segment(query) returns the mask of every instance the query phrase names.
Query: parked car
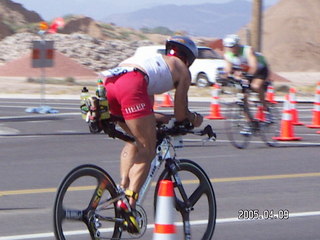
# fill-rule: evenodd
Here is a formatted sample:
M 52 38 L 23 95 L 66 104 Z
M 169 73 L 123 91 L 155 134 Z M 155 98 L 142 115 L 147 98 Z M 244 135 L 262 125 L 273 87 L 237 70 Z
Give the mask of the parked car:
M 198 46 L 198 52 L 199 52 L 198 56 L 190 67 L 191 76 L 192 80 L 192 84 L 196 85 L 199 87 L 206 87 L 211 85 L 217 82 L 218 78 L 218 73 L 222 71 L 224 67 L 225 63 L 221 56 L 212 49 L 208 47 Z M 135 55 L 139 55 L 148 56 L 159 53 L 161 54 L 165 54 L 165 46 L 161 45 L 154 45 L 150 46 L 144 46 L 140 47 L 135 51 Z

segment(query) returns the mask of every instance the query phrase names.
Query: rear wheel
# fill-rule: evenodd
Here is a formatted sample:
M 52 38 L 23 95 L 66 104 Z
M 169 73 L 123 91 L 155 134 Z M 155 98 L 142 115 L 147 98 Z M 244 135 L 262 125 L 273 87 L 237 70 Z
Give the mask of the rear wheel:
M 182 235 L 177 236 L 177 239 L 189 239 L 210 240 L 212 237 L 214 232 L 216 220 L 216 203 L 214 191 L 210 180 L 202 168 L 191 160 L 182 159 L 177 165 L 177 171 L 176 175 L 172 174 L 166 167 L 160 176 L 155 190 L 154 203 L 155 212 L 156 214 L 157 199 L 157 195 L 160 183 L 161 180 L 166 179 L 173 181 L 175 197 L 175 206 L 177 211 L 180 212 L 180 216 L 183 224 L 184 231 L 177 231 Z
M 109 175 L 102 169 L 93 165 L 82 165 L 72 170 L 63 180 L 58 189 L 54 205 L 54 232 L 56 239 L 60 240 L 83 239 L 94 239 L 94 240 L 106 238 L 111 239 L 117 239 L 121 237 L 122 230 L 121 226 L 122 220 L 116 208 L 116 201 L 112 201 L 117 197 L 117 187 Z
M 280 128 L 281 116 L 275 104 L 270 104 L 269 107 L 269 116 L 266 116 L 266 117 L 265 121 L 260 122 L 260 132 L 262 140 L 270 147 L 274 147 L 278 145 L 278 141 L 274 139 L 280 135 Z

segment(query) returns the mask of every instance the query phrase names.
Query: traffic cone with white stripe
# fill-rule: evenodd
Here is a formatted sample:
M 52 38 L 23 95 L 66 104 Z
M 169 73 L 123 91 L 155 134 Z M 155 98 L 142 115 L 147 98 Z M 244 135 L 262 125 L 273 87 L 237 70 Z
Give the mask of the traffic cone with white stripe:
M 173 182 L 169 180 L 162 180 L 159 187 L 157 199 L 157 204 L 155 220 L 155 225 L 154 229 L 153 240 L 176 240 L 176 227 L 174 224 L 174 197 Z
M 267 88 L 266 99 L 268 102 L 276 104 L 277 102 L 276 100 L 275 102 L 274 95 L 274 87 L 270 84 Z
M 212 92 L 211 109 L 211 113 L 208 115 L 204 117 L 207 119 L 224 119 L 226 118 L 222 116 L 220 110 L 219 98 L 220 86 L 219 84 L 215 84 L 214 83 Z
M 295 125 L 304 125 L 303 123 L 299 121 L 298 112 L 298 110 L 296 108 L 296 89 L 294 88 L 290 88 L 289 95 L 290 106 L 291 110 L 292 120 L 292 124 Z
M 312 124 L 308 125 L 307 126 L 307 127 L 312 128 L 320 128 L 320 80 L 317 85 L 315 96 L 315 98 L 313 112 Z
M 163 107 L 172 107 L 174 106 L 169 92 L 167 92 L 163 94 L 163 102 L 158 106 Z
M 276 137 L 274 137 L 275 140 L 284 141 L 293 141 L 300 140 L 303 138 L 294 136 L 294 128 L 292 122 L 291 110 L 290 106 L 289 95 L 286 95 L 286 96 L 283 107 L 282 117 L 280 133 L 280 136 Z

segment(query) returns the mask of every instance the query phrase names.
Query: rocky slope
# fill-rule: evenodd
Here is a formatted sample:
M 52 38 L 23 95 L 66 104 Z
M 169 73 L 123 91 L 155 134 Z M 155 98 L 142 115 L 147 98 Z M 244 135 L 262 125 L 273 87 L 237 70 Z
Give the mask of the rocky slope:
M 280 0 L 279 3 L 270 8 L 264 13 L 263 34 L 263 43 L 262 50 L 268 61 L 273 71 L 278 72 L 306 71 L 313 72 L 320 72 L 320 29 L 318 25 L 320 18 L 318 11 L 320 8 L 320 1 L 316 0 Z M 46 35 L 45 39 L 54 40 L 56 49 L 96 71 L 107 68 L 112 67 L 125 58 L 131 55 L 137 46 L 159 43 L 163 43 L 167 36 L 157 35 L 148 35 L 136 30 L 128 28 L 121 28 L 113 25 L 96 22 L 92 19 L 87 17 L 79 16 L 65 19 L 66 23 L 64 29 L 61 29 L 60 34 Z M 30 50 L 32 40 L 39 39 L 36 28 L 37 23 L 43 19 L 36 13 L 25 9 L 20 5 L 8 0 L 0 0 L 0 40 L 3 39 L 0 43 L 0 64 L 20 56 Z M 245 34 L 242 34 L 242 39 L 245 39 Z
M 119 62 L 132 55 L 137 47 L 145 45 L 155 44 L 149 40 L 132 41 L 108 40 L 102 40 L 86 34 L 76 33 L 70 34 L 59 34 L 45 35 L 45 40 L 54 40 L 55 42 L 54 48 L 67 56 L 96 71 L 99 71 L 116 66 Z M 40 36 L 32 33 L 18 33 L 5 38 L 0 43 L 0 64 L 10 61 L 30 52 L 33 40 L 41 40 Z

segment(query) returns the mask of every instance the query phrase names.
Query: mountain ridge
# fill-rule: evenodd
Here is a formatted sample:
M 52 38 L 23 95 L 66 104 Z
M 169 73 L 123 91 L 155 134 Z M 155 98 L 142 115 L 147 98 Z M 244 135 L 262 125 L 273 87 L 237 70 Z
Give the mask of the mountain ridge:
M 320 16 L 317 10 L 320 9 L 320 1 L 310 0 L 280 0 L 279 2 L 266 10 L 263 14 L 262 53 L 266 56 L 272 70 L 278 72 L 290 72 L 299 71 L 320 72 L 320 30 L 317 24 L 320 20 Z M 65 18 L 65 28 L 58 31 L 66 36 L 76 33 L 84 34 L 90 36 L 88 42 L 92 41 L 98 43 L 108 41 L 111 43 L 115 41 L 121 41 L 124 43 L 129 43 L 142 40 L 148 40 L 145 44 L 163 43 L 169 34 L 147 34 L 144 32 L 127 27 L 128 28 L 121 27 L 114 24 L 109 24 L 98 22 L 88 17 L 83 16 L 69 19 Z M 10 0 L 0 0 L 0 40 L 16 33 L 26 32 L 33 33 L 35 37 L 38 30 L 38 21 L 42 20 L 40 16 L 32 11 L 26 12 L 21 4 L 16 4 Z M 203 28 L 207 26 L 213 30 L 216 28 L 225 28 L 230 33 L 239 33 L 242 40 L 246 44 L 246 33 L 243 29 L 251 29 L 251 23 L 249 21 L 242 25 L 242 32 L 240 28 L 232 31 L 223 27 L 234 25 L 237 21 L 231 18 L 229 22 L 223 12 L 217 7 L 214 12 L 205 4 L 205 8 L 201 8 L 202 17 L 206 14 L 220 14 L 220 17 L 214 18 L 214 23 L 208 17 L 201 19 L 208 21 L 200 27 Z M 9 60 L 9 50 L 15 47 L 18 49 L 17 54 L 20 53 L 21 42 L 9 41 L 1 41 L 0 45 L 0 63 Z M 187 17 L 195 22 L 200 21 L 191 14 L 187 14 L 185 10 L 184 13 Z M 117 55 L 121 55 L 128 45 L 124 45 L 123 49 L 118 49 Z M 30 13 L 34 17 L 33 21 L 23 16 Z M 108 59 L 114 58 L 115 53 L 109 55 L 109 52 L 103 52 L 104 55 L 108 54 Z M 64 42 L 60 42 L 68 49 L 73 47 Z M 195 11 L 200 8 L 193 6 Z M 243 13 L 240 7 L 237 11 Z M 187 21 L 180 21 L 185 23 L 188 27 Z M 89 50 L 88 54 L 95 51 Z M 6 5 L 12 4 L 11 8 Z M 168 5 L 172 8 L 175 5 Z M 66 40 L 57 40 L 57 44 L 60 41 Z M 187 9 L 183 7 L 181 11 Z M 184 34 L 189 34 L 189 32 L 184 32 Z M 193 39 L 198 40 L 193 35 Z M 159 14 L 163 15 L 160 10 Z M 134 43 L 132 46 L 137 47 Z
M 222 37 L 227 34 L 238 31 L 242 27 L 249 22 L 251 14 L 251 3 L 243 0 L 217 4 L 208 3 L 193 5 L 182 5 L 170 4 L 154 7 L 141 9 L 130 13 L 118 14 L 114 14 L 106 17 L 103 21 L 106 22 L 111 22 L 121 26 L 131 27 L 137 29 L 145 27 L 153 27 L 163 26 L 173 30 L 189 33 L 189 35 L 207 37 Z

